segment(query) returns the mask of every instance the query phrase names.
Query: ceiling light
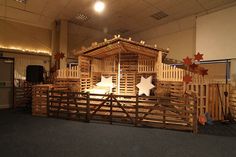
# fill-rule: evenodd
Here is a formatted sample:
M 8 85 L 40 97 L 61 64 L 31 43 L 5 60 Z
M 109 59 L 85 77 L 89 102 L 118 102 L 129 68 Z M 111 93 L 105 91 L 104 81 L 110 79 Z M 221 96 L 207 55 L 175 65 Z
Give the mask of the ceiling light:
M 102 1 L 96 1 L 94 5 L 94 10 L 99 13 L 103 12 L 103 11 L 105 7 L 105 3 Z
M 14 0 L 17 2 L 26 4 L 27 0 Z

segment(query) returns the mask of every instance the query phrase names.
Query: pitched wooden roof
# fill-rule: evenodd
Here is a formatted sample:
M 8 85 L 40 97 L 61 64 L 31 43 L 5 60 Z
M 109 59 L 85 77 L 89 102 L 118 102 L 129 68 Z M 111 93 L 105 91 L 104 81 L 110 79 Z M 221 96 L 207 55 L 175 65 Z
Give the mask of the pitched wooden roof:
M 82 55 L 99 58 L 104 58 L 104 57 L 119 53 L 119 52 L 123 52 L 123 53 L 127 52 L 128 53 L 132 52 L 141 54 L 149 56 L 156 56 L 159 51 L 162 51 L 163 53 L 163 57 L 165 57 L 168 53 L 169 52 L 168 50 L 150 46 L 143 43 L 136 42 L 129 39 L 127 39 L 121 38 L 116 36 L 115 38 L 108 40 L 103 41 L 105 42 L 94 44 L 92 44 L 92 46 L 83 49 L 75 53 L 76 57 L 78 55 Z

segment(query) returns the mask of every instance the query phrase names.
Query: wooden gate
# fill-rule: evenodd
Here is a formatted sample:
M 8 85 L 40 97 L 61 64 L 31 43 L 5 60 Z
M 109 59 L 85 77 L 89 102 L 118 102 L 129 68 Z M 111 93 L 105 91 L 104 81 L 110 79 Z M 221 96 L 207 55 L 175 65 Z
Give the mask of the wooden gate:
M 117 95 L 111 94 L 107 95 L 101 94 L 94 94 L 74 92 L 50 91 L 48 93 L 48 116 L 53 117 L 88 121 L 95 120 L 104 121 L 112 123 L 120 123 L 131 124 L 137 126 L 162 127 L 163 128 L 181 130 L 187 130 L 197 132 L 196 103 L 194 103 L 193 99 L 189 97 L 181 98 L 173 98 L 176 99 L 184 99 L 184 104 L 171 103 L 171 98 L 166 98 L 141 96 L 135 95 L 137 96 Z

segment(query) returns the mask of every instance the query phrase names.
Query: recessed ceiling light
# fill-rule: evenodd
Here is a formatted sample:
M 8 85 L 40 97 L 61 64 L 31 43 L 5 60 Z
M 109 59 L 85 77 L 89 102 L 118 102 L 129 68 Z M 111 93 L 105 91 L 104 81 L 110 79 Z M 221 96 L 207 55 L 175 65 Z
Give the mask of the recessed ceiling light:
M 105 8 L 105 3 L 102 1 L 96 1 L 94 5 L 94 10 L 99 13 L 103 12 Z
M 14 0 L 17 2 L 26 4 L 27 0 Z

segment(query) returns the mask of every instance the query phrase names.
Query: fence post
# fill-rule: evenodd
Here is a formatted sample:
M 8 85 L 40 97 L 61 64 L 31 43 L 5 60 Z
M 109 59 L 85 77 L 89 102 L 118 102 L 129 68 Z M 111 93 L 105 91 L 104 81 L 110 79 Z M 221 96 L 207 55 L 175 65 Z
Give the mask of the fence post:
M 194 106 L 193 119 L 193 133 L 197 133 L 198 131 L 198 127 L 197 114 L 197 98 L 195 95 L 194 100 Z
M 166 108 L 167 107 L 163 106 L 163 128 L 166 128 Z
M 113 106 L 112 107 L 113 103 L 112 105 L 113 101 L 112 98 L 113 100 L 113 93 L 111 93 L 110 96 L 110 124 L 112 124 L 112 118 Z
M 136 100 L 135 111 L 135 126 L 139 125 L 138 124 L 138 118 L 139 120 L 138 114 L 138 110 L 139 96 L 137 92 L 136 96 Z
M 90 120 L 90 94 L 88 91 L 86 94 L 86 120 L 89 124 Z
M 49 117 L 49 102 L 50 104 L 49 99 L 49 91 L 48 89 L 46 93 L 47 101 L 47 117 Z

